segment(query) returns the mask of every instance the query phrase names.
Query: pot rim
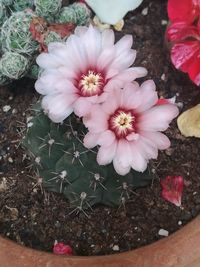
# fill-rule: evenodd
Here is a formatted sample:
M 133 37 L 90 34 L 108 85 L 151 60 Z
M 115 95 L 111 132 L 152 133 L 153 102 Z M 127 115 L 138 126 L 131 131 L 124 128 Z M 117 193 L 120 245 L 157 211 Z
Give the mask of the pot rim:
M 158 267 L 200 267 L 200 215 L 185 226 L 168 237 L 164 238 L 149 245 L 130 251 L 116 254 L 103 256 L 73 256 L 57 255 L 46 252 L 35 250 L 18 244 L 13 241 L 7 239 L 0 236 L 0 266 L 5 267 L 81 267 Z

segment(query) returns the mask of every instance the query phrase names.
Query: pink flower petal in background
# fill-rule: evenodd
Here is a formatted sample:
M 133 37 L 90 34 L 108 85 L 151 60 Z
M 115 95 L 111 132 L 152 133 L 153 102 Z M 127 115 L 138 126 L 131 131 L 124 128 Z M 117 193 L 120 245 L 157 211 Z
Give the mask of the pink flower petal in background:
M 65 245 L 64 243 L 55 241 L 53 248 L 53 252 L 54 254 L 63 255 L 71 255 L 73 254 L 73 250 L 72 249 L 69 245 Z
M 162 192 L 161 194 L 162 198 L 170 202 L 179 207 L 181 206 L 182 193 L 183 193 L 184 180 L 182 176 L 168 176 L 166 177 L 160 181 L 161 186 L 162 188 Z

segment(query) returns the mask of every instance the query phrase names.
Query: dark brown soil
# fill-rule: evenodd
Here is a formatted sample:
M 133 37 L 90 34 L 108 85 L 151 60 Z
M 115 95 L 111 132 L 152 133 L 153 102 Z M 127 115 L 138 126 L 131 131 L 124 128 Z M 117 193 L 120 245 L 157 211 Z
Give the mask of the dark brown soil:
M 19 145 L 23 132 L 28 114 L 27 110 L 32 102 L 38 97 L 34 91 L 32 81 L 24 80 L 13 84 L 12 88 L 0 88 L 0 233 L 5 236 L 20 243 L 33 248 L 52 252 L 52 247 L 55 240 L 62 241 L 72 246 L 76 255 L 97 255 L 108 254 L 133 249 L 153 242 L 161 238 L 158 233 L 160 229 L 165 229 L 171 234 L 196 216 L 200 210 L 200 140 L 193 138 L 184 138 L 180 133 L 174 121 L 167 133 L 172 143 L 171 148 L 164 152 L 160 152 L 158 160 L 153 162 L 151 166 L 152 170 L 155 174 L 155 178 L 150 187 L 137 190 L 125 207 L 113 208 L 102 206 L 95 207 L 93 211 L 87 211 L 89 219 L 82 213 L 76 216 L 69 215 L 70 210 L 68 202 L 60 195 L 53 193 L 45 192 L 41 187 L 35 176 L 27 167 L 30 163 L 25 157 L 25 153 Z M 118 38 L 125 33 L 133 34 L 134 40 L 134 47 L 138 52 L 136 65 L 145 66 L 149 71 L 148 78 L 153 78 L 156 83 L 160 95 L 168 98 L 176 95 L 180 107 L 184 110 L 200 102 L 200 90 L 191 82 L 186 75 L 175 70 L 170 63 L 167 47 L 164 42 L 165 24 L 167 19 L 166 10 L 166 0 L 145 0 L 140 8 L 133 12 L 128 14 L 125 20 L 125 26 L 122 33 L 117 33 Z M 182 175 L 185 180 L 185 184 L 181 209 L 160 198 L 161 190 L 159 180 L 167 175 Z M 148 12 L 146 16 L 142 15 L 142 10 L 148 6 Z M 12 108 L 8 111 L 4 112 L 6 104 Z

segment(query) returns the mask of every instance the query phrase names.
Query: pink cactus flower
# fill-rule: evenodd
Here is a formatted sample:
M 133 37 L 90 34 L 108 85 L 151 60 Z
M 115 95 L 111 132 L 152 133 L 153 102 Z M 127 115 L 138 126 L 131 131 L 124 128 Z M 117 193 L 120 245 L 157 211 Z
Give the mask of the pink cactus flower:
M 182 176 L 168 176 L 161 180 L 162 192 L 161 194 L 164 199 L 170 202 L 179 207 L 181 206 L 182 192 L 183 192 L 184 180 Z
M 54 254 L 63 255 L 72 255 L 73 253 L 73 252 L 72 248 L 68 245 L 64 244 L 65 243 L 55 241 L 53 248 L 53 250 Z
M 109 91 L 111 91 L 116 84 L 122 85 L 137 78 L 145 76 L 147 73 L 146 69 L 141 67 L 130 67 L 134 62 L 136 55 L 136 51 L 131 49 L 133 41 L 132 36 L 126 35 L 114 45 L 114 33 L 111 29 L 101 32 L 92 26 L 88 27 L 77 27 L 74 34 L 67 39 L 66 43 L 51 43 L 48 47 L 48 53 L 43 53 L 37 57 L 37 62 L 44 70 L 35 85 L 36 90 L 43 95 L 42 106 L 45 111 L 53 122 L 61 122 L 73 112 L 80 117 L 85 116 L 90 110 L 93 104 L 100 103 L 106 100 Z
M 158 100 L 158 96 L 155 90 L 155 85 L 152 80 L 148 80 L 141 85 L 141 88 L 136 82 L 132 83 L 127 83 L 123 89 L 116 89 L 110 92 L 109 98 L 101 105 L 97 105 L 93 107 L 89 116 L 83 118 L 83 122 L 89 131 L 84 138 L 84 145 L 88 148 L 92 148 L 99 144 L 100 147 L 97 156 L 97 161 L 99 165 L 105 165 L 112 162 L 117 173 L 121 175 L 127 174 L 130 170 L 132 168 L 142 173 L 147 167 L 148 159 L 156 159 L 158 155 L 158 149 L 167 149 L 170 145 L 170 141 L 165 135 L 160 132 L 167 129 L 171 120 L 178 115 L 178 109 L 175 105 L 170 103 L 159 105 L 157 105 Z

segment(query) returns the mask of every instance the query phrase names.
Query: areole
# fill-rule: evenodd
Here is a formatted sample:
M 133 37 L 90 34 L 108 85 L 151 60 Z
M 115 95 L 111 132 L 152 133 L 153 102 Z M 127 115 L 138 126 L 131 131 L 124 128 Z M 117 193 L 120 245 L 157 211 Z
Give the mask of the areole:
M 200 216 L 199 216 L 180 230 L 168 237 L 149 245 L 129 252 L 107 256 L 93 256 L 89 257 L 71 256 L 61 256 L 47 253 L 26 248 L 4 238 L 0 237 L 0 267 L 200 267 Z

